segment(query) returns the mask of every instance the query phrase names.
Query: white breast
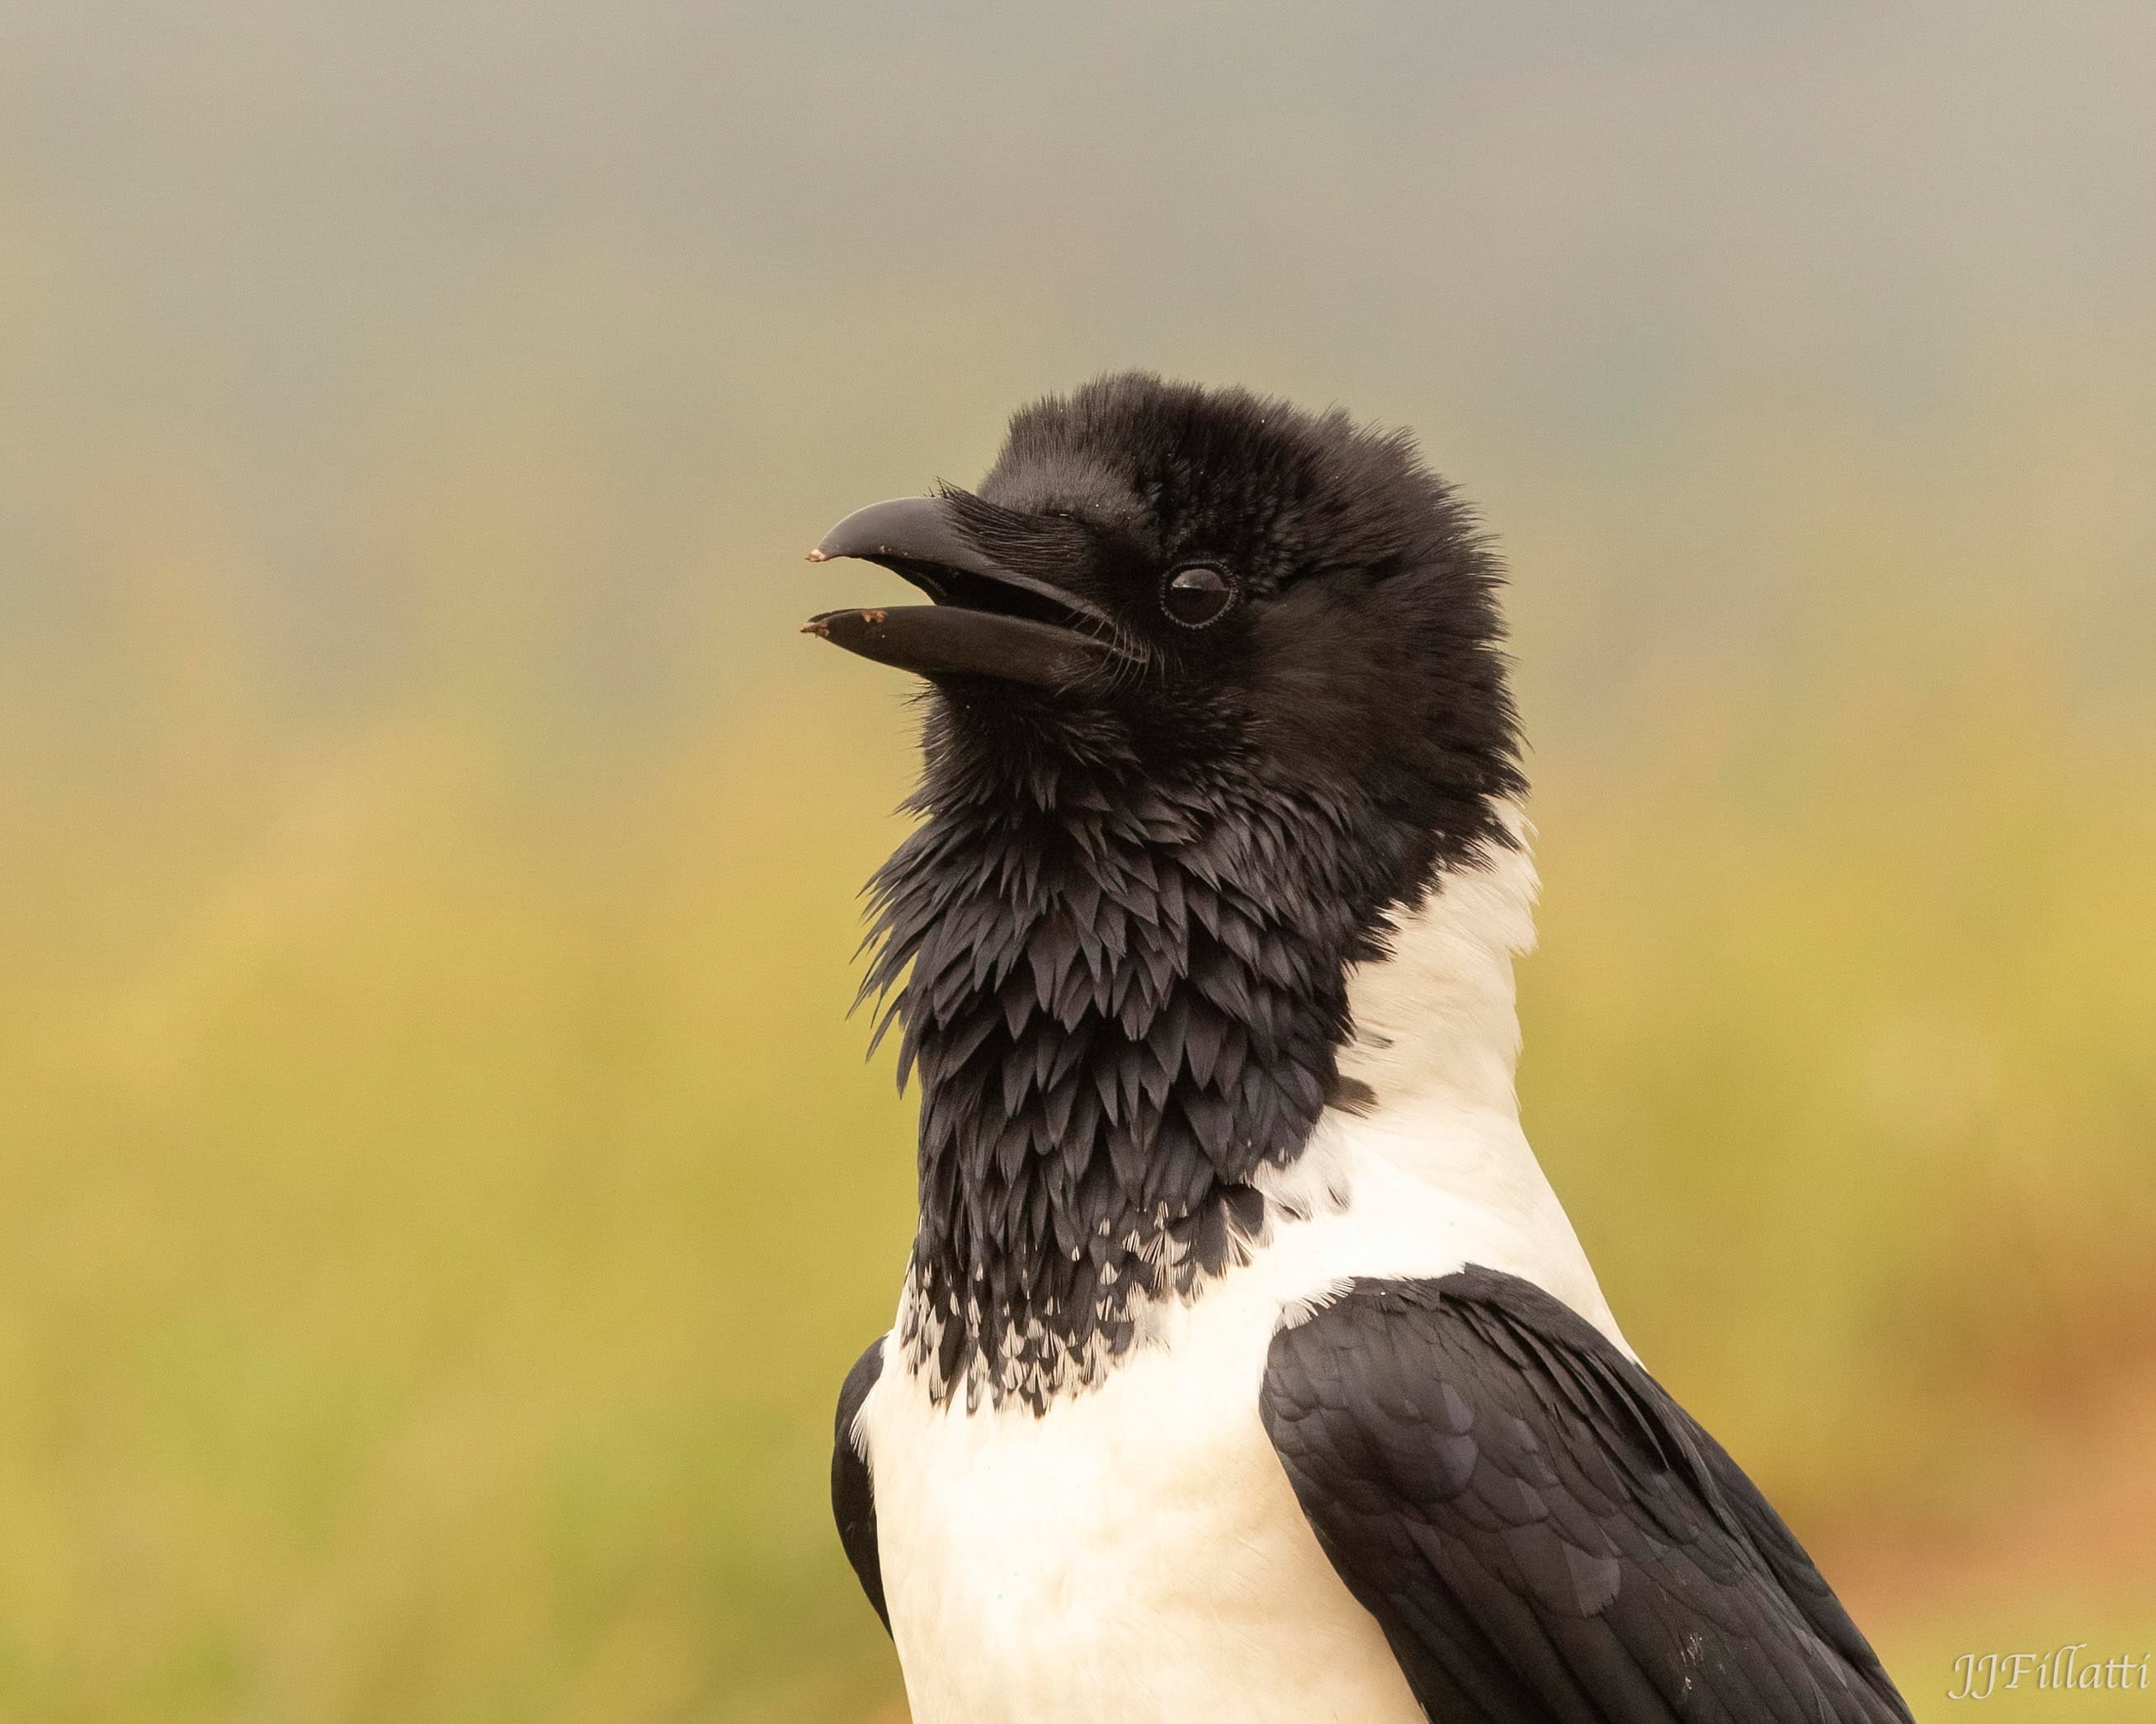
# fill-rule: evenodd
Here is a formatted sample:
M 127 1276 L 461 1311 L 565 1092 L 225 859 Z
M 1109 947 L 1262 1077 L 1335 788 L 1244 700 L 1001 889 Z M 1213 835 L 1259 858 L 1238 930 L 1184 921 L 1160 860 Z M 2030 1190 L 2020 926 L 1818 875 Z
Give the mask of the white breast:
M 1206 1720 L 1353 1720 L 1363 1724 L 1411 1724 L 1421 1717 L 1373 1621 L 1344 1591 L 1316 1545 L 1259 1423 L 1257 1389 L 1271 1316 L 1252 1289 L 1218 1290 L 1166 1349 L 1147 1348 L 1095 1390 L 1054 1401 L 1045 1415 L 931 1408 L 921 1387 L 890 1361 L 863 1414 L 876 1496 L 880 1555 L 893 1630 L 916 1724 L 1199 1724 Z
M 1096 1388 L 1059 1398 L 1040 1416 L 1021 1405 L 938 1408 L 892 1356 L 860 1415 L 874 1484 L 882 1574 L 916 1724 L 1193 1724 L 1207 1719 L 1416 1724 L 1422 1717 L 1374 1621 L 1350 1596 L 1317 1544 L 1260 1422 L 1259 1399 L 1267 1347 L 1277 1327 L 1354 1275 L 1440 1275 L 1473 1262 L 1528 1276 L 1607 1325 L 1607 1311 L 1553 1197 L 1521 1209 L 1459 1202 L 1398 1163 L 1385 1121 L 1331 1117 L 1309 1162 L 1347 1186 L 1347 1208 L 1280 1226 L 1249 1266 L 1230 1272 L 1194 1303 L 1168 1311 L 1157 1341 L 1134 1352 Z

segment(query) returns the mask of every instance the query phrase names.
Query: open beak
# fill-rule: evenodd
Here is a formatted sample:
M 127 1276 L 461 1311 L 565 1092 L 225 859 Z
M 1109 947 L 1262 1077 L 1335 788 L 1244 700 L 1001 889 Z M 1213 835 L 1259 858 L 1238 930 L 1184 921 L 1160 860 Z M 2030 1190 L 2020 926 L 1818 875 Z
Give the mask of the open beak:
M 808 556 L 814 563 L 847 557 L 871 561 L 895 572 L 928 595 L 931 604 L 827 612 L 810 619 L 804 630 L 870 659 L 927 676 L 979 675 L 1055 690 L 1070 689 L 1127 654 L 1117 644 L 1113 619 L 1091 603 L 1038 577 L 1005 567 L 972 542 L 947 500 L 919 495 L 871 505 L 843 519 Z

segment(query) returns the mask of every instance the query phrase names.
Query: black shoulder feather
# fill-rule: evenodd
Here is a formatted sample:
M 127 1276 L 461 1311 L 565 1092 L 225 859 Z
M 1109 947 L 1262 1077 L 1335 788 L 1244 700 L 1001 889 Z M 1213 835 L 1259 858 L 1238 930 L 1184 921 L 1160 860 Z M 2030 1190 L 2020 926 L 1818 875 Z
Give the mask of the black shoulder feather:
M 1518 1278 L 1475 1267 L 1434 1281 L 1358 1281 L 1337 1301 L 1272 1341 L 1261 1404 L 1266 1429 L 1320 1542 L 1350 1590 L 1378 1619 L 1419 1701 L 1436 1719 L 1524 1724 L 1556 1720 L 1652 1724 L 1681 1719 L 1785 1724 L 1907 1724 L 1910 1715 L 1876 1656 L 1794 1537 L 1734 1462 L 1644 1370 L 1562 1302 Z
M 872 1479 L 864 1445 L 855 1432 L 855 1424 L 865 1398 L 880 1375 L 886 1337 L 880 1337 L 867 1348 L 850 1371 L 842 1386 L 836 1413 L 831 1474 L 831 1490 L 834 1513 L 841 1542 L 869 1601 L 889 1632 L 890 1624 L 880 1571 Z

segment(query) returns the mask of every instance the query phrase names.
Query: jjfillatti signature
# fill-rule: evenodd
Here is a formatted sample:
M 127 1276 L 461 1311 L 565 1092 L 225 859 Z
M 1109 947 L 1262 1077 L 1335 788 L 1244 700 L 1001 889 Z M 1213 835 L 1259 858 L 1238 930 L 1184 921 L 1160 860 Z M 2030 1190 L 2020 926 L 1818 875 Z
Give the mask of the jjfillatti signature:
M 2025 1680 L 2037 1689 L 2070 1689 L 2090 1691 L 2145 1691 L 2150 1687 L 2150 1655 L 2124 1655 L 2101 1662 L 2082 1659 L 2089 1643 L 2075 1643 L 2042 1655 L 2030 1653 L 1964 1653 L 1953 1660 L 1958 1684 L 1946 1696 L 1951 1700 L 1987 1700 L 1994 1693 L 2018 1689 Z

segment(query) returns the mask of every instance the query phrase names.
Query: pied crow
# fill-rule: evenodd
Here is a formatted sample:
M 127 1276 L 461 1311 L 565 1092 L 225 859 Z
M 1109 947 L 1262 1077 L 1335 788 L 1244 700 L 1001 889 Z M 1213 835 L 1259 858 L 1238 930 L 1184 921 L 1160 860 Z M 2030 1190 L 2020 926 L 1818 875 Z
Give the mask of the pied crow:
M 1023 409 L 979 486 L 877 504 L 841 520 L 810 558 L 864 558 L 899 573 L 930 602 L 820 614 L 808 632 L 927 680 L 918 825 L 874 880 L 875 953 L 865 984 L 901 1031 L 900 1078 L 919 1082 L 918 1227 L 892 1324 L 846 1378 L 838 1414 L 832 1490 L 844 1546 L 896 1644 L 916 1724 L 1545 1721 L 1907 1721 L 1909 1713 L 1864 1638 L 1759 1491 L 1634 1356 L 1518 1124 L 1513 958 L 1530 947 L 1535 886 L 1492 553 L 1471 514 L 1403 437 L 1251 395 L 1122 374 Z

